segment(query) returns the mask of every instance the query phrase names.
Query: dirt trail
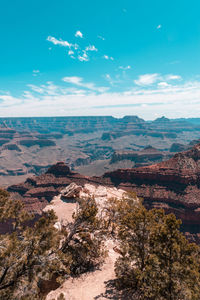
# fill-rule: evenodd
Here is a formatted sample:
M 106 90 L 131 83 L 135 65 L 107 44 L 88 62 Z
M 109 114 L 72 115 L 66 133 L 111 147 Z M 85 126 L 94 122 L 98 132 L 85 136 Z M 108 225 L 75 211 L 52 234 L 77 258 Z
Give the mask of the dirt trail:
M 74 279 L 71 278 L 65 281 L 61 287 L 54 291 L 52 291 L 47 295 L 46 300 L 51 300 L 56 299 L 62 292 L 64 295 L 66 300 L 92 300 L 111 299 L 115 300 L 121 298 L 116 292 L 112 286 L 112 283 L 115 278 L 114 265 L 117 258 L 120 255 L 112 249 L 117 245 L 112 239 L 106 241 L 105 246 L 108 251 L 108 256 L 103 264 L 100 269 L 95 271 L 84 274 L 78 278 Z M 96 187 L 87 183 L 81 190 L 79 196 L 80 198 L 88 196 L 94 196 L 100 212 L 103 208 L 106 200 L 113 197 L 121 198 L 125 192 L 123 190 L 101 186 Z M 49 205 L 45 207 L 44 211 L 51 209 L 53 209 L 58 217 L 57 225 L 59 230 L 59 223 L 72 221 L 72 214 L 75 209 L 77 205 L 76 203 L 66 203 L 61 200 L 61 195 L 55 197 Z M 76 189 L 76 185 L 72 185 L 68 187 L 71 197 L 73 193 L 72 187 Z
M 96 299 L 94 300 L 111 299 L 120 299 L 118 295 L 113 291 L 111 284 L 113 279 L 115 279 L 114 266 L 115 261 L 119 254 L 112 249 L 115 245 L 112 240 L 107 241 L 108 256 L 106 260 L 101 269 L 90 273 L 85 274 L 80 277 L 76 279 L 70 279 L 65 282 L 61 287 L 56 290 L 49 293 L 46 300 L 50 300 L 57 299 L 57 296 L 62 292 L 65 296 L 65 300 L 91 300 Z

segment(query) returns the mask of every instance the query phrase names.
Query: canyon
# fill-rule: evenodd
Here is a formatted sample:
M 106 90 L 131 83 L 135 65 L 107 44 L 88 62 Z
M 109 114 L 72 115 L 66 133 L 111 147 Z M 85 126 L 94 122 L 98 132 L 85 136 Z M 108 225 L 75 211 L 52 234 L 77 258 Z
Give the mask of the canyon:
M 186 150 L 198 143 L 200 131 L 200 119 L 168 119 L 164 117 L 151 121 L 146 121 L 136 116 L 126 116 L 122 118 L 116 118 L 109 116 L 100 116 L 98 117 L 59 117 L 15 118 L 0 118 L 0 186 L 4 187 L 21 182 L 34 175 L 39 175 L 47 171 L 49 167 L 59 161 L 63 161 L 74 171 L 90 176 L 102 176 L 105 172 L 112 171 L 122 168 L 128 168 L 145 166 L 166 160 L 173 156 L 174 153 Z

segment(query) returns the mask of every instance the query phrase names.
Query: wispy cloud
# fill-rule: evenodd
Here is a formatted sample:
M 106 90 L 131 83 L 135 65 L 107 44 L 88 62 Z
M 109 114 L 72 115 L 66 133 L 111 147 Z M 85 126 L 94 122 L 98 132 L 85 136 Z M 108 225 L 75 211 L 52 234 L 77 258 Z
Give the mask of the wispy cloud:
M 94 45 L 90 45 L 86 47 L 85 50 L 88 51 L 98 51 L 98 50 Z
M 158 81 L 159 79 L 159 75 L 158 73 L 154 73 L 152 74 L 148 74 L 140 75 L 138 79 L 136 80 L 134 80 L 134 81 L 136 85 L 145 86 L 150 85 Z
M 110 75 L 111 74 L 107 74 L 106 73 L 105 78 L 111 85 L 113 85 L 113 81 Z
M 100 93 L 104 92 L 109 89 L 106 87 L 98 87 L 93 83 L 86 83 L 84 82 L 82 77 L 72 76 L 70 77 L 65 77 L 62 79 L 64 82 L 76 85 L 90 90 L 100 92 Z
M 78 60 L 81 61 L 88 61 L 89 59 L 89 57 L 85 49 L 84 51 L 83 49 L 82 54 L 78 55 Z
M 181 76 L 177 75 L 170 74 L 165 76 L 166 80 L 181 80 L 182 79 Z
M 104 41 L 105 39 L 103 36 L 99 35 L 97 37 L 102 40 Z
M 75 36 L 76 37 L 83 38 L 83 33 L 80 31 L 76 31 Z
M 121 77 L 119 75 L 115 75 L 114 77 L 109 74 L 106 74 L 103 76 L 108 83 L 112 86 L 116 86 L 118 84 L 119 86 L 120 80 L 119 78 Z
M 158 87 L 165 88 L 169 86 L 170 85 L 166 82 L 163 81 L 158 83 Z
M 70 43 L 67 41 L 63 41 L 65 40 L 59 39 L 59 40 L 54 37 L 50 36 L 47 37 L 47 41 L 48 41 L 52 43 L 55 45 L 59 45 L 63 47 L 73 48 L 77 49 L 79 47 L 77 46 L 79 45 Z
M 119 69 L 126 70 L 131 69 L 131 66 L 129 65 L 127 66 L 119 66 Z
M 68 52 L 69 55 L 73 55 L 74 53 L 74 51 L 70 50 Z
M 164 75 L 163 75 L 156 73 L 151 73 L 153 74 L 148 74 L 140 75 L 138 79 L 133 81 L 135 82 L 134 83 L 139 86 L 150 86 L 156 83 L 166 81 L 176 80 L 180 80 L 182 79 L 181 76 L 177 75 L 170 74 Z
M 33 70 L 33 76 L 37 76 L 40 72 L 39 70 Z
M 72 77 L 65 77 L 62 79 L 64 82 L 71 83 L 77 85 L 81 85 L 81 84 L 83 80 L 83 78 L 75 76 L 70 76 Z
M 113 62 L 114 58 L 113 57 L 106 55 L 104 55 L 103 58 L 107 60 L 112 60 Z
M 31 84 L 26 85 L 33 91 L 39 94 L 41 94 L 45 95 L 45 94 L 53 96 L 54 94 L 55 96 L 58 91 L 59 91 L 59 87 L 54 84 L 53 82 L 49 81 L 45 84 L 39 85 L 39 86 Z

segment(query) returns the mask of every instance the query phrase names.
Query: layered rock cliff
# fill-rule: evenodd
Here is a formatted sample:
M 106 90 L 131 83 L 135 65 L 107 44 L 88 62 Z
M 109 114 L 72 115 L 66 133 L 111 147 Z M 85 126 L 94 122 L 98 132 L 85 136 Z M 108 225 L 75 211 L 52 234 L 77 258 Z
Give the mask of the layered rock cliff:
M 107 173 L 103 177 L 108 179 L 116 186 L 128 190 L 134 191 L 138 196 L 143 198 L 145 205 L 149 208 L 164 208 L 166 212 L 174 212 L 178 218 L 182 219 L 183 223 L 183 230 L 195 234 L 199 242 L 200 240 L 200 160 L 200 143 L 190 150 L 177 154 L 172 158 L 164 162 L 145 167 L 134 169 L 123 169 Z
M 189 143 L 193 140 L 198 140 L 200 129 L 200 119 L 183 119 L 179 120 L 169 119 L 163 117 L 153 121 L 146 121 L 136 116 L 126 116 L 122 118 L 116 118 L 109 116 L 90 116 L 86 117 L 55 117 L 21 118 L 0 118 L 0 186 L 8 186 L 14 183 L 18 183 L 33 175 L 39 175 L 46 171 L 50 166 L 61 160 L 66 162 L 75 171 L 92 176 L 101 176 L 107 171 L 112 171 L 120 168 L 144 166 L 159 162 L 168 159 L 173 153 L 186 150 L 190 147 Z M 157 150 L 151 151 L 144 148 L 150 145 Z

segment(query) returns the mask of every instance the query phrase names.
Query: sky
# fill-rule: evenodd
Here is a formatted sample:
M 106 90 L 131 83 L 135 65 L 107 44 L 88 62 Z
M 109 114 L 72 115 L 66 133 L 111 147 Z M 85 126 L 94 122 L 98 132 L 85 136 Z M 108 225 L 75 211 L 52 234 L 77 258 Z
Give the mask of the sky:
M 126 115 L 136 115 L 148 121 L 163 116 L 171 118 L 190 117 L 200 117 L 200 0 L 88 0 L 82 1 L 56 0 L 1 0 L 0 6 L 0 117 L 59 116 L 72 116 L 111 115 L 115 117 L 122 117 Z

